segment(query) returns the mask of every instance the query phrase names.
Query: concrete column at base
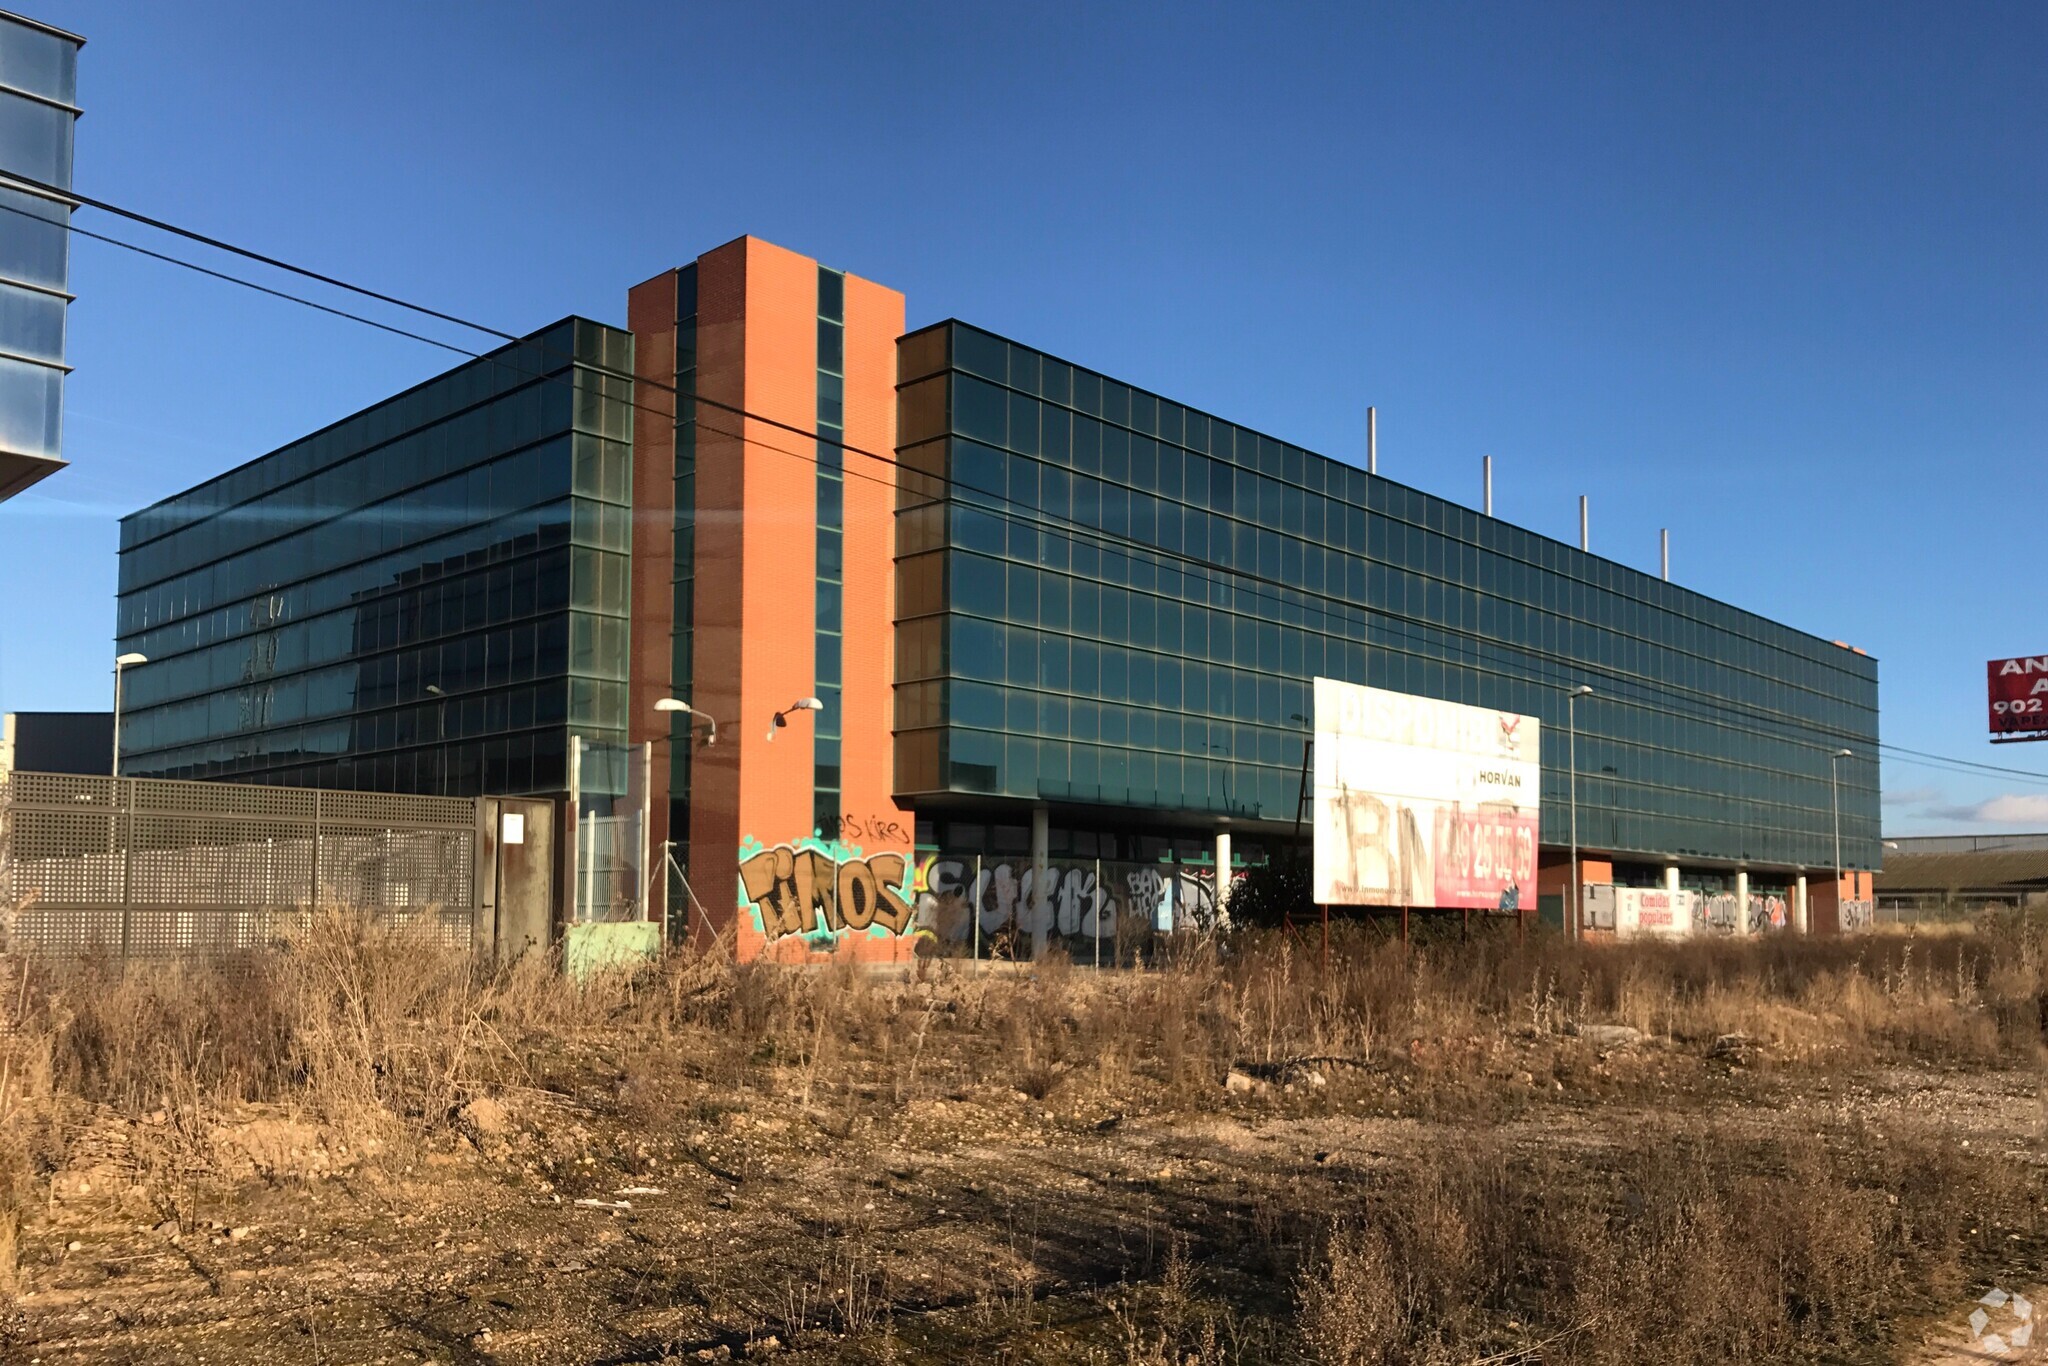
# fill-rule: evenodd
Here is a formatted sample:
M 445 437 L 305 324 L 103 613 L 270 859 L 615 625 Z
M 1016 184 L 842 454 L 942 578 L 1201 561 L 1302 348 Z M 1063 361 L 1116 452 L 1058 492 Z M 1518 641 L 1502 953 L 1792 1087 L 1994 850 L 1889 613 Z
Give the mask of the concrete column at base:
M 1051 875 L 1049 863 L 1049 810 L 1042 806 L 1033 808 L 1031 826 L 1032 891 L 1030 907 L 1033 930 L 1033 958 L 1042 957 L 1047 947 L 1051 917 Z
M 1747 935 L 1750 923 L 1749 914 L 1749 875 L 1745 869 L 1736 873 L 1737 918 L 1734 932 L 1738 935 Z
M 1668 865 L 1664 871 L 1664 882 L 1665 888 L 1668 892 L 1675 893 L 1679 890 L 1680 869 L 1675 865 Z
M 1791 916 L 1791 926 L 1795 934 L 1806 935 L 1809 931 L 1808 890 L 1807 876 L 1802 873 L 1796 878 Z
M 1218 830 L 1215 839 L 1215 852 L 1217 872 L 1217 920 L 1219 924 L 1227 922 L 1227 904 L 1230 885 L 1232 852 L 1231 845 L 1231 831 L 1226 827 Z

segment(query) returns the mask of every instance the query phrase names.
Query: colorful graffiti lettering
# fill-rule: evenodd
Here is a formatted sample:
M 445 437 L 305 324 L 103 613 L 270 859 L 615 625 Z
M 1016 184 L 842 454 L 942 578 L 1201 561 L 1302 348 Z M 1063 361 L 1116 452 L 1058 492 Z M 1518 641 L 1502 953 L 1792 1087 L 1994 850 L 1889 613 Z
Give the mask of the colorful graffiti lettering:
M 887 851 L 864 856 L 857 847 L 815 838 L 808 838 L 767 849 L 751 839 L 740 846 L 740 905 L 756 914 L 762 935 L 771 942 L 789 935 L 816 937 L 852 932 L 900 936 L 910 929 L 914 913 L 907 855 Z
M 1784 929 L 1788 921 L 1788 907 L 1783 897 L 1775 893 L 1751 894 L 1748 918 L 1748 932 L 1754 934 Z
M 1693 927 L 1695 933 L 1734 934 L 1739 923 L 1737 899 L 1733 893 L 1720 892 L 1702 895 L 1693 902 Z

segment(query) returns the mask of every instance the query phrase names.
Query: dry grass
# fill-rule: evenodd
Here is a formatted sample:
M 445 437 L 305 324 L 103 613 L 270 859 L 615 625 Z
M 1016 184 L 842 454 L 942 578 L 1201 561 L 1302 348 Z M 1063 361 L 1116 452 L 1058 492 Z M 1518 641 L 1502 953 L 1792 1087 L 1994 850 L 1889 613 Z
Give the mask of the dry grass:
M 1346 1185 L 1291 1178 L 1230 1213 L 1207 1244 L 1154 1246 L 1126 1268 L 1143 1286 L 1112 1298 L 1118 1344 L 1096 1358 L 1129 1362 L 1761 1361 L 1825 1355 L 1882 1335 L 1909 1300 L 1961 1288 L 1995 1237 L 2036 1248 L 2041 1189 L 2033 1170 L 1904 1127 L 1798 1142 L 1725 1125 L 1685 1098 L 1719 1038 L 1745 1035 L 1742 1061 L 1793 1080 L 1891 1065 L 2006 1068 L 2038 1064 L 2048 1015 L 2048 925 L 2012 918 L 1964 935 L 1590 947 L 1502 934 L 1405 948 L 1353 928 L 1339 933 L 1327 975 L 1303 941 L 1272 932 L 1180 945 L 1152 971 L 1104 976 L 1058 962 L 1004 975 L 934 961 L 905 976 L 747 965 L 686 953 L 578 988 L 541 964 L 492 968 L 337 913 L 281 950 L 223 964 L 131 968 L 103 962 L 39 966 L 19 984 L 0 1051 L 0 1291 L 14 1285 L 15 1243 L 99 1116 L 127 1122 L 126 1170 L 167 1213 L 190 1222 L 194 1183 L 235 1180 L 222 1134 L 252 1113 L 284 1117 L 338 1150 L 405 1156 L 461 1131 L 460 1109 L 478 1095 L 563 1097 L 640 1135 L 709 1136 L 773 1098 L 836 1145 L 911 1107 L 977 1096 L 1111 1126 L 1139 1112 L 1179 1121 L 1253 1105 L 1274 1116 L 1410 1114 L 1463 1126 L 1460 1140 Z M 1562 1086 L 1665 1116 L 1594 1158 L 1508 1144 L 1490 1126 Z M 792 1285 L 804 1316 L 829 1299 L 841 1333 L 887 1340 L 891 1300 L 866 1244 L 845 1241 Z M 1611 1059 L 1573 1035 L 1589 1024 L 1628 1024 L 1648 1039 Z M 740 1144 L 729 1175 L 745 1182 L 788 1155 Z M 1028 1326 L 1034 1284 L 985 1302 Z M 1233 1067 L 1276 1083 L 1246 1100 L 1219 1085 Z M 587 1139 L 560 1138 L 554 1160 L 577 1161 Z
M 1299 1280 L 1303 1342 L 1314 1359 L 1338 1366 L 1491 1358 L 1613 1366 L 1650 1361 L 1681 1363 L 1837 1359 L 1881 1343 L 1905 1306 L 1967 1301 L 1965 1265 L 2006 1244 L 2040 1237 L 2039 1181 L 2016 1162 L 1975 1160 L 1945 1143 L 1876 1130 L 1841 1148 L 1753 1140 L 1711 1124 L 1670 1125 L 1613 1154 L 1594 1183 L 1551 1162 L 1512 1159 L 1496 1145 L 1432 1151 L 1336 1221 L 1324 1251 Z

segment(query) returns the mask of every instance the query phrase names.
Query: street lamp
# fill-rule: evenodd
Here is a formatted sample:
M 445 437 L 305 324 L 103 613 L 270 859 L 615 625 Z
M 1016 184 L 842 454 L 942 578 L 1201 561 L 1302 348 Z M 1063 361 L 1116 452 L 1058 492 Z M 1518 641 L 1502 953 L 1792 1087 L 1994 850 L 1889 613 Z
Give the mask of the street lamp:
M 653 708 L 658 713 L 680 713 L 694 717 L 704 723 L 707 728 L 705 743 L 708 746 L 715 743 L 717 722 L 711 716 L 695 709 L 682 700 L 671 697 L 666 697 L 655 701 Z
M 823 712 L 823 703 L 819 698 L 813 696 L 803 698 L 774 714 L 773 723 L 766 736 L 767 741 L 772 741 L 775 737 L 775 731 L 788 725 L 787 717 L 799 711 Z
M 1592 695 L 1594 690 L 1588 685 L 1581 685 L 1568 694 L 1568 733 L 1570 828 L 1570 874 L 1572 881 L 1572 921 L 1567 938 L 1576 939 L 1580 937 L 1581 897 L 1581 878 L 1579 862 L 1576 797 L 1576 741 L 1575 704 L 1580 697 Z
M 1836 922 L 1839 929 L 1840 919 L 1841 884 L 1843 873 L 1841 849 L 1838 764 L 1841 759 L 1854 757 L 1852 750 L 1842 748 L 1830 754 L 1831 790 L 1833 814 L 1836 914 Z
M 130 652 L 119 655 L 114 662 L 115 683 L 113 717 L 112 776 L 119 777 L 120 749 L 120 725 L 122 708 L 123 672 L 125 668 L 148 663 L 147 657 L 140 653 Z

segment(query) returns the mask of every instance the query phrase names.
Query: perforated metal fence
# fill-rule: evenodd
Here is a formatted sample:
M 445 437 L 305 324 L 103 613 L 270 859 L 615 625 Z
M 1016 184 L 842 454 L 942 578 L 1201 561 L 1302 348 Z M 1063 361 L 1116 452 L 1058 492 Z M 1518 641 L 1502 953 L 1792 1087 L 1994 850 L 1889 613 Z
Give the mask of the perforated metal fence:
M 387 923 L 417 925 L 451 948 L 469 948 L 477 913 L 477 804 L 475 800 L 213 783 L 14 772 L 0 777 L 0 951 L 65 955 L 104 952 L 128 958 L 216 954 L 274 944 L 325 906 L 356 909 Z

